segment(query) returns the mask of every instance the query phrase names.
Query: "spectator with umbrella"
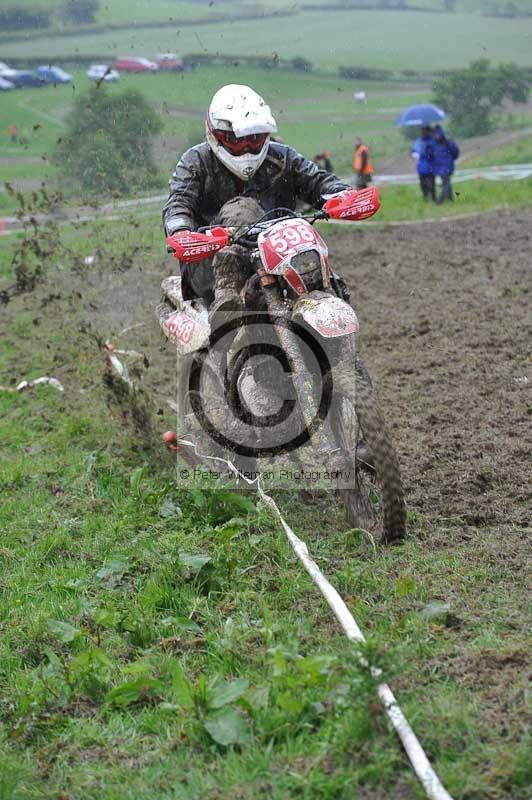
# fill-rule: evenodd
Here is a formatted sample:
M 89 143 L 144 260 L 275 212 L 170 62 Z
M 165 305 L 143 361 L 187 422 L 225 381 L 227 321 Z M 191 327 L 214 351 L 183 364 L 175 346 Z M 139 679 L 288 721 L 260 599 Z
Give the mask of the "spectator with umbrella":
M 420 137 L 415 140 L 411 153 L 417 164 L 417 168 L 422 195 L 425 201 L 431 200 L 436 203 L 435 172 L 434 147 L 435 143 L 430 126 L 424 126 Z
M 432 123 L 439 123 L 446 118 L 445 112 L 433 104 L 419 104 L 410 107 L 400 114 L 395 121 L 396 127 L 422 127 L 421 136 L 416 140 L 412 149 L 412 155 L 416 160 L 421 189 L 424 199 L 436 201 L 435 178 L 435 141 L 430 127 Z
M 433 158 L 434 174 L 441 179 L 441 192 L 436 201 L 438 205 L 446 201 L 454 201 L 451 181 L 451 177 L 454 172 L 454 168 L 455 162 L 459 155 L 459 146 L 451 139 L 445 136 L 445 132 L 442 126 L 438 124 L 435 127 L 433 133 L 434 146 L 433 151 Z
M 395 127 L 417 127 L 430 126 L 431 124 L 443 122 L 446 118 L 446 114 L 443 110 L 432 104 L 418 104 L 408 108 L 397 117 L 395 123 Z

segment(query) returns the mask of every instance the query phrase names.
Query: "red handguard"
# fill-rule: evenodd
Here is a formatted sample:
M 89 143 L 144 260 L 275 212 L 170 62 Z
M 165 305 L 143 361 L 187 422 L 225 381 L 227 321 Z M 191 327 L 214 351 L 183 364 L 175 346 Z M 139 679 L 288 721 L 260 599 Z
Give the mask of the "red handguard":
M 200 233 L 188 231 L 177 232 L 166 239 L 168 245 L 174 250 L 174 254 L 177 259 L 186 263 L 195 263 L 206 259 L 214 255 L 228 244 L 229 240 L 229 231 L 223 227 L 215 227 L 204 233 Z
M 378 191 L 376 187 L 370 187 L 360 190 L 347 190 L 336 195 L 327 200 L 322 208 L 328 215 L 331 219 L 340 219 L 353 221 L 362 220 L 371 217 L 379 210 L 380 206 Z

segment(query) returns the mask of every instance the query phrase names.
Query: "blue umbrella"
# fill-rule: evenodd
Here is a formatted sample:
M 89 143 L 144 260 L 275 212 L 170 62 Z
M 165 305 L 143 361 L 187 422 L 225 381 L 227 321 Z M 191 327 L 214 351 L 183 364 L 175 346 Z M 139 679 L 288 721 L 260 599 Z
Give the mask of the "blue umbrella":
M 446 119 L 446 114 L 443 110 L 432 104 L 419 104 L 410 107 L 404 111 L 395 119 L 395 127 L 416 126 L 425 126 L 436 122 L 440 122 Z

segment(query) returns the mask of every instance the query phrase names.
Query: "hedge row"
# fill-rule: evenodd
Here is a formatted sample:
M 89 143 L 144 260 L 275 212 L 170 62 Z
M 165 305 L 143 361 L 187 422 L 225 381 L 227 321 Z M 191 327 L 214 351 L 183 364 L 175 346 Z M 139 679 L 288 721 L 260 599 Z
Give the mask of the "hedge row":
M 314 68 L 312 62 L 302 57 L 296 57 L 292 59 L 281 59 L 274 55 L 257 56 L 215 55 L 200 53 L 196 54 L 183 55 L 183 60 L 187 68 L 191 69 L 204 65 L 213 64 L 227 66 L 236 66 L 240 64 L 270 69 L 278 68 L 285 69 L 292 69 L 303 72 L 311 72 Z M 95 53 L 91 54 L 66 54 L 56 61 L 63 66 L 81 67 L 96 63 L 108 64 L 115 60 L 115 56 L 108 54 Z M 43 62 L 43 56 L 13 56 L 8 59 L 10 67 L 17 68 L 40 66 Z

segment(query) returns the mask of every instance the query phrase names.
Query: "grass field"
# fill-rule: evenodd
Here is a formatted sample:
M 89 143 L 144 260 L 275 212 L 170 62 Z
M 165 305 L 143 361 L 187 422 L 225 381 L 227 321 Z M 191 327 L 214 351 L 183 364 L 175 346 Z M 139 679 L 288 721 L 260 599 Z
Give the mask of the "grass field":
M 120 25 L 141 26 L 145 23 L 159 22 L 162 26 L 182 20 L 201 20 L 222 15 L 229 17 L 243 13 L 252 14 L 290 5 L 286 0 L 268 0 L 267 4 L 258 6 L 253 0 L 232 0 L 221 4 L 206 2 L 176 2 L 172 0 L 152 0 L 148 3 L 143 0 L 133 0 L 129 3 L 122 0 L 111 0 L 101 3 L 97 11 L 95 21 L 87 26 L 80 26 L 80 30 L 91 25 Z M 58 13 L 53 16 L 49 32 L 65 30 L 65 24 Z M 56 5 L 46 2 L 41 6 L 46 9 L 55 8 L 59 9 L 62 3 L 58 1 Z M 23 0 L 23 4 L 34 7 L 39 5 L 32 0 Z M 38 29 L 37 36 L 43 36 L 43 31 Z
M 428 11 L 436 11 L 442 13 L 451 14 L 456 12 L 463 14 L 487 14 L 489 10 L 497 6 L 499 11 L 503 11 L 506 4 L 506 0 L 494 0 L 494 2 L 486 2 L 486 0 L 456 0 L 454 12 L 447 12 L 444 8 L 444 0 L 413 0 L 406 4 L 414 6 L 422 12 Z M 531 10 L 529 0 L 516 0 L 513 4 L 518 12 L 523 12 L 527 13 Z M 326 5 L 328 0 L 305 0 L 305 5 Z M 379 0 L 373 0 L 373 6 L 379 6 Z M 110 0 L 118 5 L 124 0 Z M 353 4 L 357 5 L 357 0 L 354 0 Z
M 208 0 L 197 2 L 187 2 L 172 0 L 151 0 L 150 4 L 142 0 L 106 0 L 96 12 L 96 23 L 137 23 L 157 21 L 166 22 L 170 19 L 189 18 L 200 18 L 219 13 L 237 14 L 239 9 L 256 10 L 275 7 L 294 8 L 294 3 L 290 0 L 267 0 L 267 2 L 258 4 L 252 0 L 233 0 L 221 3 L 212 3 Z M 486 12 L 486 0 L 456 0 L 456 12 L 464 14 Z M 19 0 L 19 5 L 24 6 L 51 8 L 59 8 L 61 0 Z M 412 4 L 421 9 L 443 10 L 443 0 L 416 0 Z M 530 0 L 513 0 L 517 10 L 530 11 Z M 326 0 L 306 0 L 305 5 L 327 5 Z M 504 7 L 502 0 L 498 6 Z
M 433 16 L 407 12 L 331 12 L 317 11 L 287 17 L 252 21 L 237 21 L 181 31 L 174 23 L 154 29 L 109 32 L 64 39 L 52 36 L 33 39 L 27 43 L 4 43 L 1 48 L 0 57 L 8 62 L 10 56 L 22 56 L 26 47 L 28 54 L 58 61 L 79 54 L 99 54 L 108 58 L 130 53 L 149 56 L 161 51 L 202 52 L 248 55 L 263 54 L 269 57 L 275 51 L 281 58 L 306 57 L 322 69 L 336 70 L 339 65 L 358 64 L 383 68 L 433 70 L 463 66 L 475 58 L 488 56 L 494 61 L 511 61 L 530 66 L 530 44 L 532 32 L 532 20 L 514 19 L 496 19 L 458 14 Z
M 187 2 L 183 0 L 152 0 L 148 3 L 143 0 L 107 0 L 101 3 L 96 13 L 96 24 L 127 24 L 134 25 L 149 22 L 159 21 L 163 24 L 181 19 L 200 19 L 215 15 L 224 14 L 228 16 L 236 15 L 244 9 L 244 13 L 259 13 L 264 10 L 293 5 L 289 0 L 268 0 L 264 3 L 257 4 L 254 0 L 231 0 L 221 3 L 212 3 L 208 0 L 204 0 L 200 2 Z M 19 5 L 25 6 L 60 9 L 61 0 L 19 0 Z M 58 27 L 63 27 L 58 17 L 53 22 Z
M 480 180 L 454 184 L 455 201 L 438 207 L 424 202 L 417 186 L 397 186 L 381 187 L 381 209 L 375 219 L 382 222 L 387 221 L 433 218 L 480 212 L 486 212 L 495 208 L 520 208 L 532 206 L 532 179 L 508 182 Z
M 493 166 L 511 164 L 523 164 L 532 163 L 532 137 L 528 136 L 522 138 L 517 142 L 504 146 L 500 146 L 489 152 L 475 158 L 467 160 L 463 165 L 468 167 L 481 166 Z

